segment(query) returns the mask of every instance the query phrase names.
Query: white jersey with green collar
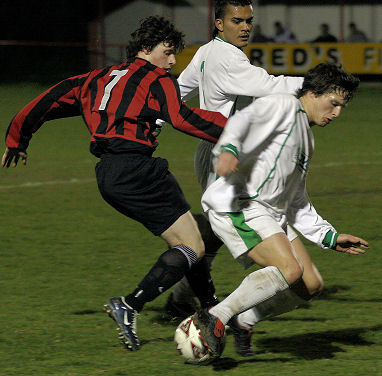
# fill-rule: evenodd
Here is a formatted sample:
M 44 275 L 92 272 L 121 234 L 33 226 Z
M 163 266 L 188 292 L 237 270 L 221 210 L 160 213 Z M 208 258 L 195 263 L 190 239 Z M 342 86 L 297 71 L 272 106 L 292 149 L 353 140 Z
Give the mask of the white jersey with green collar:
M 302 87 L 303 77 L 294 77 L 276 76 L 270 75 L 262 68 L 252 65 L 247 57 L 242 50 L 218 37 L 200 47 L 187 67 L 181 74 L 178 79 L 182 98 L 186 100 L 191 96 L 196 94 L 199 90 L 200 108 L 220 112 L 227 117 L 231 114 L 237 96 L 242 96 L 261 97 L 276 93 L 287 93 L 294 94 L 298 88 Z
M 305 188 L 305 179 L 314 148 L 314 140 L 307 116 L 300 101 L 296 97 L 286 94 L 275 94 L 257 100 L 247 107 L 230 118 L 221 137 L 213 150 L 213 154 L 217 156 L 223 150 L 229 151 L 236 155 L 240 161 L 238 172 L 228 177 L 220 177 L 208 187 L 202 198 L 202 205 L 205 212 L 211 209 L 217 212 L 236 212 L 248 209 L 255 203 L 259 203 L 265 206 L 268 211 L 279 222 L 288 222 L 308 239 L 323 248 L 331 247 L 329 238 L 336 232 L 332 225 L 319 216 L 310 201 Z

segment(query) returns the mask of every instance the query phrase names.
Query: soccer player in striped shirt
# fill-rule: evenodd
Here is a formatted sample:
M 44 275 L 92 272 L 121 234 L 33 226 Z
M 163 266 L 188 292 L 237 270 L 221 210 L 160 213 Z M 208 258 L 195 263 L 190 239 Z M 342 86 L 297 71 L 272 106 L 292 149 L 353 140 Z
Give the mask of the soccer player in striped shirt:
M 178 84 L 169 72 L 175 61 L 175 54 L 184 46 L 183 35 L 168 21 L 161 17 L 148 17 L 132 35 L 128 48 L 128 60 L 122 64 L 103 68 L 66 79 L 44 92 L 21 110 L 12 120 L 6 133 L 6 149 L 2 159 L 2 167 L 16 166 L 20 160 L 26 165 L 28 146 L 33 134 L 48 120 L 81 115 L 91 135 L 90 151 L 100 159 L 96 166 L 96 175 L 99 189 L 103 198 L 119 212 L 143 224 L 149 231 L 165 240 L 169 249 L 162 253 L 153 267 L 132 292 L 128 296 L 111 298 L 104 308 L 117 323 L 123 343 L 131 350 L 138 350 L 140 346 L 136 328 L 137 317 L 146 302 L 151 301 L 186 275 L 204 308 L 215 304 L 214 288 L 204 256 L 204 245 L 196 223 L 190 212 L 190 208 L 177 182 L 168 169 L 168 163 L 165 159 L 151 157 L 157 145 L 155 120 L 161 118 L 172 124 L 174 128 L 191 135 L 211 141 L 216 142 L 226 122 L 226 118 L 219 113 L 188 107 L 181 101 Z
M 207 189 L 202 198 L 203 209 L 207 212 L 213 230 L 224 242 L 235 259 L 247 266 L 254 262 L 262 268 L 249 274 L 232 294 L 209 310 L 201 310 L 193 317 L 213 355 L 219 356 L 222 350 L 221 341 L 225 326 L 233 316 L 250 308 L 257 322 L 293 309 L 304 301 L 303 296 L 298 294 L 296 288 L 303 280 L 304 264 L 294 248 L 291 236 L 287 228 L 288 223 L 297 229 L 303 236 L 323 249 L 331 249 L 353 255 L 364 254 L 369 244 L 361 238 L 348 234 L 338 233 L 334 227 L 317 213 L 306 192 L 306 177 L 314 149 L 314 139 L 311 127 L 315 125 L 325 127 L 338 117 L 345 106 L 352 98 L 360 81 L 333 64 L 321 63 L 307 73 L 302 87 L 295 96 L 288 94 L 276 94 L 260 98 L 230 118 L 222 135 L 212 152 L 217 158 L 216 171 L 218 178 Z

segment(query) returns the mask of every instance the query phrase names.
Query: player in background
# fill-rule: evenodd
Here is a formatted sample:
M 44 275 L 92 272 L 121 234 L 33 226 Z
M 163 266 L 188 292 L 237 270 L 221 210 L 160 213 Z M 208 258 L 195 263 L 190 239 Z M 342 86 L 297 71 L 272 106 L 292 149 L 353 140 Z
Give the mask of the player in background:
M 49 89 L 23 108 L 12 120 L 6 134 L 6 149 L 2 159 L 2 167 L 16 166 L 20 159 L 25 165 L 27 158 L 26 151 L 33 134 L 48 120 L 81 115 L 91 135 L 90 151 L 100 159 L 96 166 L 96 178 L 102 197 L 119 212 L 139 222 L 155 235 L 165 240 L 169 248 L 162 254 L 149 272 L 128 296 L 112 298 L 104 307 L 117 324 L 122 341 L 130 350 L 139 350 L 140 344 L 136 329 L 137 316 L 147 302 L 151 301 L 186 275 L 202 306 L 209 307 L 215 303 L 214 288 L 204 256 L 204 245 L 188 204 L 177 182 L 168 169 L 168 163 L 165 159 L 151 157 L 158 143 L 154 134 L 156 118 L 163 118 L 177 129 L 190 135 L 216 142 L 226 122 L 226 118 L 218 112 L 211 112 L 196 108 L 190 109 L 181 100 L 177 83 L 168 73 L 175 62 L 175 55 L 184 45 L 184 36 L 168 21 L 161 17 L 148 17 L 132 35 L 132 39 L 128 46 L 128 60 L 122 64 L 95 70 L 88 73 L 66 79 Z
M 189 64 L 178 79 L 182 98 L 186 100 L 199 93 L 200 108 L 221 112 L 226 118 L 235 112 L 239 96 L 260 97 L 275 93 L 288 93 L 293 94 L 302 86 L 303 77 L 290 77 L 269 75 L 264 69 L 251 64 L 242 50 L 248 43 L 253 22 L 252 0 L 215 0 L 215 26 L 213 38 L 210 42 L 200 47 Z M 201 141 L 198 146 L 195 157 L 195 170 L 203 192 L 209 184 L 215 180 L 215 175 L 211 161 L 211 151 L 214 144 L 208 141 Z M 192 292 L 186 279 L 182 279 L 175 287 L 166 304 L 166 311 L 171 314 L 178 314 L 186 316 L 195 310 L 186 303 L 192 301 Z M 253 354 L 253 350 L 251 346 L 252 322 L 252 316 L 249 312 L 246 316 L 241 316 L 239 322 L 232 326 L 235 342 L 236 351 L 243 356 L 249 356 Z M 201 214 L 195 214 L 206 248 L 206 255 L 211 263 L 222 243 L 213 233 L 205 216 Z M 322 287 L 322 280 L 311 265 L 305 277 L 310 279 L 310 289 L 313 294 Z M 296 236 L 296 248 L 308 258 L 303 244 Z
M 314 140 L 311 126 L 325 127 L 338 117 L 345 106 L 352 98 L 359 84 L 358 79 L 332 64 L 322 63 L 307 73 L 302 87 L 295 96 L 287 94 L 276 94 L 258 99 L 250 105 L 230 118 L 222 135 L 213 150 L 213 154 L 218 157 L 216 172 L 219 177 L 207 189 L 202 198 L 203 209 L 207 212 L 213 230 L 226 245 L 235 259 L 247 265 L 254 263 L 263 268 L 249 274 L 235 291 L 220 303 L 211 308 L 198 311 L 193 318 L 213 356 L 219 356 L 222 350 L 221 343 L 224 327 L 234 315 L 251 308 L 257 322 L 293 309 L 310 296 L 298 294 L 306 272 L 306 263 L 294 246 L 294 233 L 290 234 L 287 223 L 296 228 L 303 236 L 323 249 L 330 249 L 354 255 L 364 254 L 369 244 L 361 238 L 337 232 L 335 228 L 318 214 L 309 199 L 306 189 L 306 178 L 314 148 Z

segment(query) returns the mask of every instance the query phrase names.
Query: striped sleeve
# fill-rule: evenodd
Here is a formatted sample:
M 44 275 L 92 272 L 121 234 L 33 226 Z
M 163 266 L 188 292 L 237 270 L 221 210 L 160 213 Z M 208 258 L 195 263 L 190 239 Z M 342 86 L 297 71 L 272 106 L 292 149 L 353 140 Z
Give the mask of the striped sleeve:
M 179 87 L 176 81 L 172 79 L 168 74 L 159 78 L 152 86 L 152 94 L 157 97 L 160 105 L 162 117 L 175 128 L 187 134 L 213 142 L 217 142 L 223 130 L 227 120 L 221 113 L 204 110 L 197 108 L 189 108 L 185 103 L 181 101 L 180 96 Z
M 16 148 L 22 151 L 26 151 L 32 136 L 46 121 L 66 117 L 77 116 L 81 114 L 81 107 L 79 99 L 81 85 L 86 81 L 87 75 L 83 75 L 66 79 L 47 90 L 24 107 L 12 120 L 7 130 L 5 142 L 7 147 L 12 148 Z

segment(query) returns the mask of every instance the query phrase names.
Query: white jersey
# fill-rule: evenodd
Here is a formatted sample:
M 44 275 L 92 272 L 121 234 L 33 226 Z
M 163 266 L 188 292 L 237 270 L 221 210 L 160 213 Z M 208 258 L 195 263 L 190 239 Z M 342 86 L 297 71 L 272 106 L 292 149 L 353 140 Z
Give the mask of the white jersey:
M 219 112 L 228 117 L 235 112 L 238 101 L 238 96 L 259 97 L 277 93 L 287 93 L 294 94 L 302 85 L 303 77 L 296 77 L 274 76 L 269 74 L 262 68 L 252 65 L 242 50 L 218 37 L 200 47 L 189 64 L 179 77 L 178 81 L 182 98 L 186 100 L 199 93 L 200 108 Z M 211 164 L 211 157 L 210 152 L 213 145 L 207 141 L 202 140 L 198 146 L 195 158 L 195 170 L 203 192 L 210 183 L 214 181 L 214 174 Z
M 238 96 L 262 97 L 268 95 L 278 93 L 287 93 L 294 94 L 302 85 L 303 77 L 294 77 L 276 76 L 270 75 L 262 68 L 252 65 L 247 57 L 242 50 L 218 37 L 200 47 L 189 64 L 179 77 L 178 81 L 182 98 L 186 100 L 190 97 L 194 95 L 199 91 L 200 108 L 220 112 L 228 118 L 234 108 L 235 102 Z
M 202 205 L 205 212 L 211 209 L 217 212 L 239 212 L 248 208 L 255 203 L 260 203 L 268 210 L 277 221 L 282 222 L 286 221 L 300 232 L 308 239 L 325 249 L 323 241 L 328 231 L 336 232 L 333 226 L 318 215 L 310 201 L 305 188 L 305 179 L 314 148 L 314 140 L 307 116 L 300 101 L 296 97 L 286 94 L 276 94 L 259 99 L 229 119 L 224 131 L 213 151 L 213 155 L 219 155 L 222 148 L 236 154 L 240 162 L 238 171 L 228 177 L 220 177 L 208 187 L 202 198 Z

